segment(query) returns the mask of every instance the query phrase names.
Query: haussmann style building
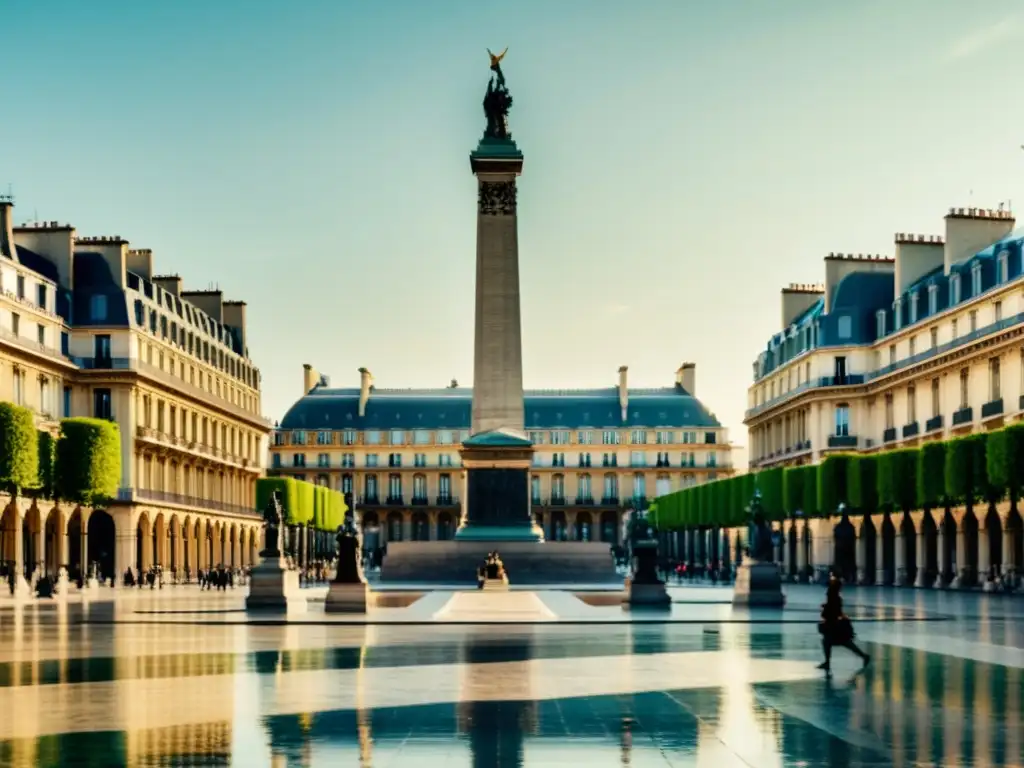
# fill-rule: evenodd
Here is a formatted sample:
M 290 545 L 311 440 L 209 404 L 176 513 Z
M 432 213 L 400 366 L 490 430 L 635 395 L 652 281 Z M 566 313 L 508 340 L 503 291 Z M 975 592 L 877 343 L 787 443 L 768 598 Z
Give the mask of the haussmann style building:
M 626 510 L 643 507 L 657 495 L 733 473 L 727 430 L 696 397 L 696 366 L 689 362 L 680 367 L 671 386 L 653 389 L 629 388 L 627 367 L 620 368 L 617 387 L 577 390 L 529 390 L 525 392 L 525 423 L 535 450 L 530 480 L 532 514 L 548 540 L 621 542 Z M 456 386 L 434 389 L 377 389 L 368 370 L 360 368 L 358 388 L 334 388 L 310 366 L 303 367 L 303 396 L 291 407 L 274 430 L 269 473 L 292 476 L 350 493 L 369 547 L 376 542 L 449 540 L 462 519 L 463 477 L 459 456 L 460 443 L 470 435 L 473 389 Z
M 830 253 L 825 259 L 825 283 L 818 285 L 791 285 L 782 290 L 780 328 L 755 361 L 746 414 L 751 470 L 816 463 L 835 452 L 875 452 L 997 428 L 1020 418 L 1024 409 L 1024 235 L 1007 209 L 954 208 L 946 214 L 944 234 L 896 234 L 894 257 Z M 904 566 L 916 558 L 917 586 L 930 586 L 935 574 L 952 574 L 957 585 L 965 568 L 972 583 L 995 563 L 1004 570 L 1020 564 L 1020 518 L 1004 502 L 989 521 L 966 520 L 961 506 L 946 524 L 948 542 L 929 514 L 892 515 L 895 524 L 876 533 L 874 521 L 856 519 L 858 579 L 899 584 Z M 830 520 L 807 522 L 814 545 L 796 555 L 800 566 L 827 567 L 836 556 Z M 989 526 L 996 544 L 994 550 L 987 541 Z M 976 533 L 961 536 L 965 525 Z
M 113 420 L 119 425 L 121 438 L 121 479 L 117 499 L 106 509 L 89 509 L 41 500 L 3 498 L 0 550 L 4 560 L 27 578 L 67 566 L 73 572 L 89 563 L 98 563 L 102 578 L 161 565 L 165 570 L 247 564 L 255 560 L 261 520 L 254 512 L 254 481 L 262 474 L 270 423 L 261 416 L 260 374 L 247 353 L 245 303 L 225 300 L 219 290 L 189 291 L 178 276 L 158 276 L 151 251 L 134 249 L 120 236 L 81 238 L 71 226 L 52 222 L 13 227 L 13 202 L 0 199 L 0 398 L 32 409 L 39 428 L 56 432 L 61 417 L 84 416 Z

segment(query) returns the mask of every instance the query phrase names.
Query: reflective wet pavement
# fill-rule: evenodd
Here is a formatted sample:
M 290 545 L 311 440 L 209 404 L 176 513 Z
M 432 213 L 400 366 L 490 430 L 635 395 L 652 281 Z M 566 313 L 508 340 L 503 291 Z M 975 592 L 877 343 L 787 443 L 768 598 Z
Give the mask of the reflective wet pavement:
M 234 765 L 239 766 L 572 766 L 1024 766 L 1024 599 L 987 596 L 853 590 L 846 597 L 850 613 L 863 617 L 858 638 L 874 658 L 867 671 L 850 655 L 837 650 L 833 680 L 814 669 L 821 658 L 813 608 L 821 596 L 818 590 L 790 589 L 790 607 L 777 617 L 787 622 L 493 626 L 344 626 L 316 624 L 281 626 L 82 623 L 80 607 L 0 608 L 0 766 Z M 156 600 L 120 606 L 121 617 L 143 610 L 159 611 Z M 676 600 L 707 601 L 710 593 L 675 589 Z M 234 598 L 203 598 L 208 610 Z

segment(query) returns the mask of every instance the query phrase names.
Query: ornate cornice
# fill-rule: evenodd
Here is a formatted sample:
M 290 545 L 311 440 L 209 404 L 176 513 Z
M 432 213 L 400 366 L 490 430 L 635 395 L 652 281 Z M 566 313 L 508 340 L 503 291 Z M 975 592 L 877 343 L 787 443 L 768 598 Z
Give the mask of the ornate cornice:
M 479 193 L 478 210 L 481 215 L 516 215 L 517 205 L 517 193 L 515 181 L 494 182 L 490 181 L 479 181 Z

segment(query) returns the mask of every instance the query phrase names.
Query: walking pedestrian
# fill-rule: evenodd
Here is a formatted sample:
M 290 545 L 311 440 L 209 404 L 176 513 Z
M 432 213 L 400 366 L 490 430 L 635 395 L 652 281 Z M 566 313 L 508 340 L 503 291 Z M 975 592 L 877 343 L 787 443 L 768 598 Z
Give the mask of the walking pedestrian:
M 837 646 L 844 647 L 861 658 L 864 668 L 870 661 L 870 655 L 861 650 L 854 642 L 855 633 L 849 617 L 843 612 L 842 599 L 840 595 L 841 583 L 834 575 L 828 582 L 825 602 L 822 606 L 819 630 L 822 636 L 822 643 L 825 661 L 818 667 L 829 674 L 831 670 L 831 656 L 833 647 Z

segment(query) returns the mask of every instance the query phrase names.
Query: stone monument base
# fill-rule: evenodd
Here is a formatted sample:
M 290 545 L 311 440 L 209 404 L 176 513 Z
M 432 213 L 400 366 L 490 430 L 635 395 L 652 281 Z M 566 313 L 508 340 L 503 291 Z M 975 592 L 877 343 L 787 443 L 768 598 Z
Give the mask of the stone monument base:
M 733 606 L 769 606 L 780 607 L 785 604 L 785 597 L 781 588 L 782 584 L 778 565 L 774 563 L 746 560 L 738 567 L 734 587 Z
M 483 591 L 488 592 L 500 591 L 499 592 L 509 591 L 509 582 L 506 576 L 503 576 L 499 578 L 485 578 L 483 585 Z
M 630 582 L 626 588 L 623 603 L 630 606 L 643 607 L 655 607 L 670 608 L 671 600 L 668 594 L 664 583 L 640 583 Z
M 593 542 L 542 542 L 487 540 L 390 542 L 382 564 L 380 579 L 383 583 L 478 586 L 477 577 L 478 569 L 489 553 L 497 549 L 509 578 L 518 586 L 564 585 L 611 586 L 622 588 L 623 578 L 616 571 L 609 544 Z
M 306 608 L 306 598 L 301 594 L 298 572 L 286 568 L 282 557 L 269 557 L 252 569 L 249 585 L 249 591 L 246 601 L 246 611 L 272 611 L 294 613 L 304 612 Z
M 369 591 L 368 586 L 365 582 L 357 583 L 345 583 L 331 582 L 325 602 L 325 613 L 367 613 Z

